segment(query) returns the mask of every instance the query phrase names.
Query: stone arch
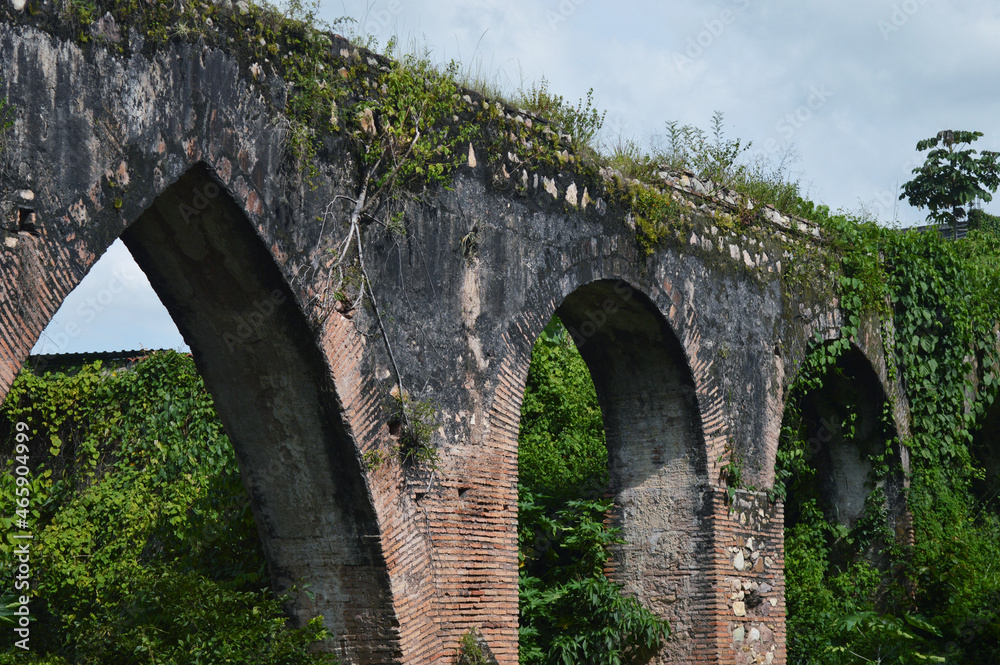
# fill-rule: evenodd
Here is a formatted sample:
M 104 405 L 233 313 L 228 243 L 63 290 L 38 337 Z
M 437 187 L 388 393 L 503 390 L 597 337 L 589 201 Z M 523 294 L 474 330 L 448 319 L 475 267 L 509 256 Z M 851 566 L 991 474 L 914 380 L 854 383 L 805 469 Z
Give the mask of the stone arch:
M 614 500 L 611 522 L 622 529 L 626 544 L 616 548 L 609 566 L 611 577 L 652 611 L 670 620 L 674 637 L 656 662 L 695 650 L 695 642 L 707 635 L 706 627 L 695 625 L 712 593 L 709 572 L 711 525 L 707 515 L 708 463 L 694 379 L 683 348 L 672 327 L 653 301 L 632 285 L 622 280 L 602 279 L 578 286 L 554 310 L 567 328 L 590 371 L 601 406 L 608 449 L 610 484 L 606 491 Z
M 806 453 L 817 472 L 814 490 L 826 518 L 849 528 L 854 526 L 863 515 L 869 494 L 876 488 L 884 491 L 890 529 L 905 525 L 905 476 L 904 453 L 898 439 L 898 426 L 891 386 L 887 386 L 879 366 L 880 355 L 874 362 L 862 346 L 852 342 L 823 377 L 823 385 L 798 396 L 796 406 L 801 414 L 807 448 Z M 881 454 L 893 440 L 888 452 L 889 474 L 878 480 L 872 476 L 873 468 L 867 456 Z M 786 526 L 798 520 L 795 489 L 789 488 L 785 512 Z M 826 345 L 834 344 L 834 340 L 827 340 Z
M 308 583 L 313 596 L 296 595 L 289 610 L 299 622 L 320 612 L 338 642 L 327 647 L 338 650 L 348 663 L 397 663 L 401 657 L 398 630 L 375 507 L 334 384 L 328 360 L 318 344 L 317 337 L 274 258 L 239 205 L 204 164 L 198 163 L 165 188 L 120 235 L 188 343 L 235 449 L 268 562 L 273 585 L 279 593 Z M 80 281 L 72 267 L 58 263 L 37 276 L 55 283 L 55 293 L 66 294 Z M 63 299 L 57 295 L 22 313 L 40 332 Z M 91 231 L 90 246 L 103 252 L 117 233 L 107 221 Z M 21 340 L 23 348 L 30 348 L 34 338 Z M 61 253 L 62 263 L 69 263 L 69 253 Z M 85 258 L 86 270 L 96 257 Z

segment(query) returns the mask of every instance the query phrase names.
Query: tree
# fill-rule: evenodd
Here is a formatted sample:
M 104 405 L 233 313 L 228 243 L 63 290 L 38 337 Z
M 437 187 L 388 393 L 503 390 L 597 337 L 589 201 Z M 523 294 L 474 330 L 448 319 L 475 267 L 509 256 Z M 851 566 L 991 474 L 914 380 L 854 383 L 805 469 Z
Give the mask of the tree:
M 19 374 L 0 410 L 0 586 L 0 665 L 26 664 L 117 663 L 124 665 L 254 664 L 261 665 L 309 665 L 340 662 L 333 654 L 312 653 L 317 642 L 332 639 L 318 617 L 295 629 L 282 613 L 282 599 L 271 593 L 263 551 L 232 446 L 215 411 L 213 403 L 190 357 L 170 351 L 154 353 L 126 369 L 92 363 L 70 372 L 37 376 L 28 369 Z M 14 596 L 19 526 L 18 518 L 31 525 L 30 586 Z M 30 596 L 30 655 L 15 643 L 23 637 L 12 630 L 10 611 L 22 595 Z M 29 498 L 23 519 L 15 512 L 16 500 Z M 28 473 L 14 472 L 21 465 Z
M 942 225 L 950 225 L 954 240 L 957 236 L 957 223 L 967 216 L 967 205 L 979 199 L 987 202 L 992 200 L 992 194 L 1000 184 L 1000 152 L 983 151 L 978 158 L 974 157 L 977 151 L 968 147 L 960 150 L 983 136 L 982 132 L 943 130 L 934 137 L 917 142 L 917 151 L 930 150 L 923 165 L 911 171 L 917 176 L 904 185 L 900 199 L 907 199 L 912 206 L 930 209 L 929 218 Z

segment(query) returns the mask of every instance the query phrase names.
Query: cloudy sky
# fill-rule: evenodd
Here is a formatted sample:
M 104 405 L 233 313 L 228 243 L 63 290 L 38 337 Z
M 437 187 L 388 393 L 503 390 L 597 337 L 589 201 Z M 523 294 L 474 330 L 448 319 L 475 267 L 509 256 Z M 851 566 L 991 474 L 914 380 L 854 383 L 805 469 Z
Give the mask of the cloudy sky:
M 632 139 L 645 144 L 662 135 L 667 120 L 708 128 L 714 110 L 724 112 L 726 136 L 752 142 L 752 154 L 778 159 L 788 146 L 799 158 L 791 167 L 810 198 L 834 209 L 866 210 L 888 224 L 912 225 L 925 216 L 897 200 L 899 188 L 922 159 L 914 149 L 917 142 L 946 128 L 983 131 L 976 148 L 1000 150 L 1000 4 L 983 0 L 820 1 L 810 0 L 627 1 L 613 3 L 591 0 L 323 0 L 323 18 L 352 17 L 354 33 L 373 35 L 383 46 L 394 34 L 405 47 L 427 53 L 438 63 L 458 59 L 473 76 L 486 77 L 512 93 L 545 77 L 551 90 L 574 102 L 593 88 L 595 106 L 607 111 L 604 140 Z M 103 259 L 62 308 L 36 348 L 62 352 L 131 348 L 177 347 L 183 343 L 158 304 L 144 280 L 136 277 L 95 316 L 86 299 L 97 297 L 116 273 L 135 271 L 120 245 Z M 1000 215 L 1000 202 L 985 205 L 986 209 Z

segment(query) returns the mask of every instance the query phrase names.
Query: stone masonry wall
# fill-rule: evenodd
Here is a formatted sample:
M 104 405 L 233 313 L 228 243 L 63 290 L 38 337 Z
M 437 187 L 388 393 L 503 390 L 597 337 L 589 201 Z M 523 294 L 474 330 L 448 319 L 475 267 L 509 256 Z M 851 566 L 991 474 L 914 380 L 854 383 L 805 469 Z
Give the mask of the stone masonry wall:
M 712 495 L 715 544 L 715 618 L 712 622 L 720 648 L 717 662 L 753 665 L 782 665 L 786 662 L 785 643 L 785 608 L 783 570 L 784 517 L 781 505 L 772 504 L 764 494 L 737 490 L 731 499 L 725 491 L 717 491 Z

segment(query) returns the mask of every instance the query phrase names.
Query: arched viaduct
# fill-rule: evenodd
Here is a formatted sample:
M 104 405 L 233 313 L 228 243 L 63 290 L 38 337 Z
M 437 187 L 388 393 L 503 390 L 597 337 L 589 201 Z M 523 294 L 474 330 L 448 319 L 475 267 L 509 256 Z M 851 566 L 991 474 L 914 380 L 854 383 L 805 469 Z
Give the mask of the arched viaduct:
M 447 186 L 405 200 L 406 235 L 392 235 L 373 223 L 363 228 L 370 283 L 383 320 L 384 339 L 371 302 L 351 311 L 326 293 L 332 249 L 344 237 L 351 204 L 360 182 L 353 156 L 334 142 L 310 185 L 287 159 L 285 127 L 270 109 L 280 85 L 252 74 L 237 58 L 199 41 L 174 40 L 151 51 L 132 32 L 128 48 L 101 38 L 82 44 L 8 0 L 0 13 L 0 97 L 8 100 L 13 120 L 0 152 L 0 395 L 5 393 L 39 335 L 64 299 L 116 237 L 125 241 L 189 344 L 235 447 L 277 589 L 309 583 L 315 597 L 298 596 L 292 611 L 302 618 L 322 613 L 339 641 L 333 647 L 351 663 L 452 663 L 461 634 L 479 628 L 500 664 L 517 662 L 517 442 L 519 410 L 532 345 L 555 312 L 572 331 L 597 387 L 606 425 L 616 517 L 629 540 L 612 562 L 616 577 L 648 606 L 671 620 L 675 635 L 659 660 L 680 663 L 784 662 L 783 515 L 762 491 L 726 492 L 726 465 L 739 462 L 746 487 L 770 487 L 786 392 L 812 335 L 837 337 L 841 325 L 832 273 L 820 287 L 800 288 L 793 273 L 822 242 L 816 229 L 768 210 L 747 228 L 734 223 L 738 202 L 710 196 L 686 176 L 664 176 L 685 208 L 688 225 L 647 256 L 636 241 L 635 223 L 626 208 L 600 196 L 600 176 L 542 172 L 512 163 L 491 172 L 476 144 Z M 396 367 L 408 396 L 434 405 L 437 467 L 371 462 L 392 448 Z M 905 399 L 887 379 L 876 325 L 856 339 L 893 403 L 899 427 L 905 427 Z M 752 607 L 741 598 L 752 582 L 764 601 Z

